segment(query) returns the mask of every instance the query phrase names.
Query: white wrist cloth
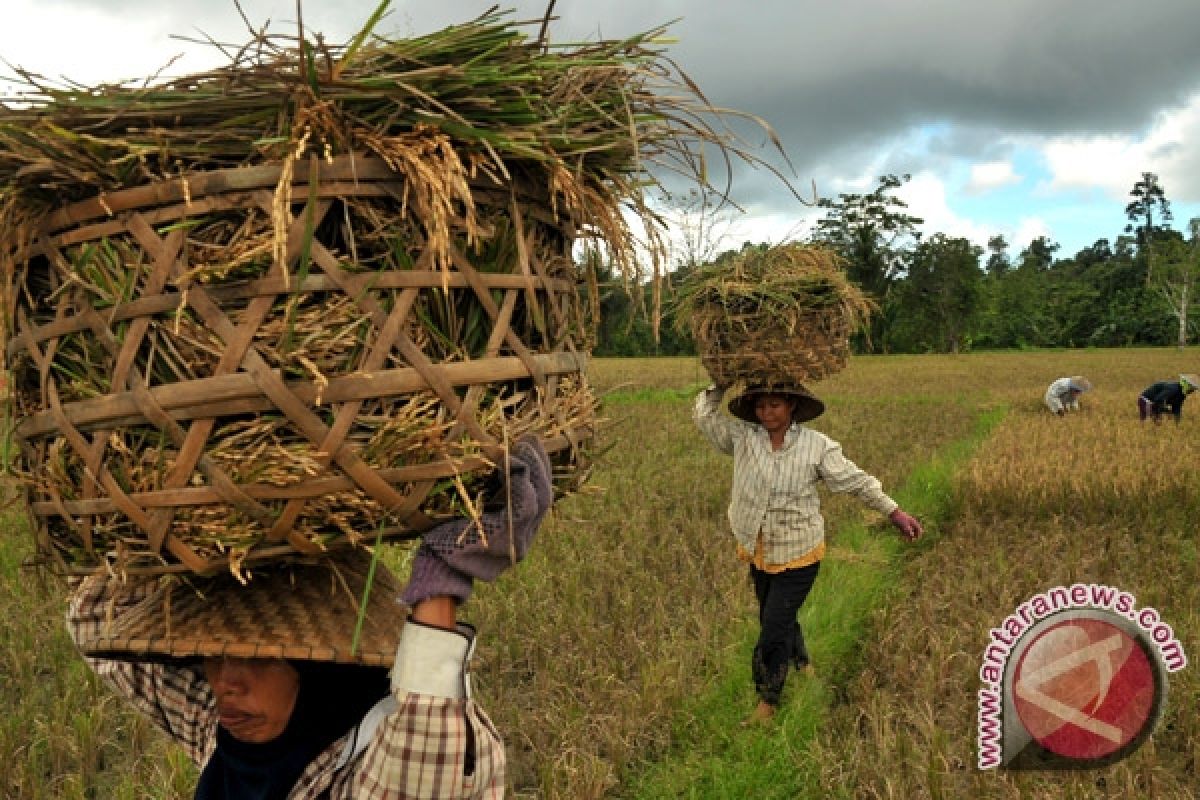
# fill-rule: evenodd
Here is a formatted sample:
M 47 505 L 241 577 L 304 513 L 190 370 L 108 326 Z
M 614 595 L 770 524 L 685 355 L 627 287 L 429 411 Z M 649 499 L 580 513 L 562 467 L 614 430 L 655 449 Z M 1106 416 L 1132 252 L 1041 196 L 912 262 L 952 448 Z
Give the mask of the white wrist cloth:
M 458 700 L 471 697 L 466 665 L 474 651 L 475 640 L 474 630 L 471 626 L 459 623 L 456 632 L 415 622 L 410 618 L 402 629 L 391 674 L 391 687 L 395 694 L 413 693 Z

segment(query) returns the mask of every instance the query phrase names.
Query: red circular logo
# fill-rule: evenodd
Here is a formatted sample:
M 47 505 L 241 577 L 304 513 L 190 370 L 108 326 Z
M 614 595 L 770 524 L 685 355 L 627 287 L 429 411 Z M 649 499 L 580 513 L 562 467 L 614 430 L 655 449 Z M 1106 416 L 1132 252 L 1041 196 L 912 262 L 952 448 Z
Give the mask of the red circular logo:
M 1044 748 L 1060 756 L 1076 760 L 1102 759 L 1132 742 L 1150 724 L 1158 699 L 1153 665 L 1140 641 L 1123 630 L 1101 619 L 1075 618 L 1047 627 L 1033 639 L 1023 653 L 1013 674 L 1012 697 L 1018 716 L 1031 737 Z

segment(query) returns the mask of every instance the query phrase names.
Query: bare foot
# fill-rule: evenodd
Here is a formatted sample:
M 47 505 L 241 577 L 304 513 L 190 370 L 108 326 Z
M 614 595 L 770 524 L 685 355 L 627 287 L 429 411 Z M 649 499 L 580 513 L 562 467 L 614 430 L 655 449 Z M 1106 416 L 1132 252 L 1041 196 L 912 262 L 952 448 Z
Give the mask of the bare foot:
M 760 701 L 758 705 L 750 715 L 742 721 L 741 726 L 746 727 L 765 724 L 772 720 L 776 712 L 776 707 L 764 701 Z

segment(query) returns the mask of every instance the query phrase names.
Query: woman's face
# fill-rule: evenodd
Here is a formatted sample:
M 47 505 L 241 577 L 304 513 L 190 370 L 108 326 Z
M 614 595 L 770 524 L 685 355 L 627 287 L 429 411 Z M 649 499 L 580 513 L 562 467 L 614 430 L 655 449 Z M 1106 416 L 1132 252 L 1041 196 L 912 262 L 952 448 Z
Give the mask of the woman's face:
M 203 666 L 205 675 L 215 695 L 220 724 L 238 741 L 249 743 L 263 743 L 273 740 L 284 731 L 293 712 L 299 687 L 299 674 L 291 664 L 281 659 L 254 659 L 224 657 L 204 659 Z
M 791 424 L 796 402 L 795 400 L 781 395 L 771 394 L 763 394 L 756 398 L 754 406 L 755 414 L 758 420 L 769 433 L 775 433 L 786 431 Z

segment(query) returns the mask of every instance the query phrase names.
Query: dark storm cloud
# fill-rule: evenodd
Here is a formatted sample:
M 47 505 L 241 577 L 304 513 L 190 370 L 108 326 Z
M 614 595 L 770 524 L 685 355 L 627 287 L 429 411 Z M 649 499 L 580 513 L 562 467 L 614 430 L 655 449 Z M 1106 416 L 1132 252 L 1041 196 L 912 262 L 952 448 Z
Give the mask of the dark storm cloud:
M 603 4 L 559 2 L 556 34 L 614 36 L 651 27 L 677 15 L 684 17 L 670 29 L 681 40 L 669 51 L 716 104 L 736 108 L 766 118 L 784 141 L 801 186 L 815 179 L 823 193 L 831 177 L 858 175 L 882 158 L 886 171 L 915 172 L 957 155 L 984 162 L 1004 155 L 1003 137 L 1027 134 L 1136 134 L 1144 131 L 1160 110 L 1181 104 L 1200 87 L 1200 10 L 1193 0 L 1167 0 L 1137 4 L 1114 0 L 1012 0 L 995 4 L 955 0 L 863 0 L 838 3 L 764 0 L 751 4 L 724 2 L 632 2 L 613 0 Z M 739 196 L 749 203 L 777 190 L 766 175 L 739 178 Z M 906 149 L 906 133 L 919 126 L 948 126 L 937 145 Z
M 865 117 L 884 128 L 894 118 L 948 115 L 1047 132 L 1095 129 L 1134 130 L 1153 109 L 1178 101 L 1198 86 L 1200 15 L 1194 0 L 1053 0 L 1011 0 L 994 4 L 957 0 L 849 0 L 841 3 L 771 0 L 743 4 L 722 0 L 607 0 L 603 2 L 559 0 L 552 32 L 554 39 L 617 37 L 681 18 L 670 30 L 681 41 L 669 50 L 717 101 L 740 101 L 739 106 L 791 121 L 816 113 L 829 118 L 826 129 L 858 128 Z M 77 0 L 64 6 L 87 5 L 123 13 L 168 13 L 182 28 L 241 27 L 234 5 L 210 0 Z M 419 32 L 472 18 L 490 6 L 488 2 L 445 0 L 438 3 L 394 2 L 384 27 Z M 305 19 L 344 34 L 353 31 L 377 4 L 375 0 L 308 1 L 302 6 Z M 294 20 L 295 2 L 243 0 L 242 7 L 253 22 Z M 512 4 L 518 18 L 539 18 L 547 5 L 526 0 Z
M 622 36 L 681 18 L 669 31 L 681 41 L 668 50 L 715 101 L 767 116 L 777 127 L 822 150 L 849 137 L 877 135 L 915 119 L 942 118 L 1045 133 L 1076 131 L 1136 131 L 1157 108 L 1179 102 L 1200 85 L 1200 13 L 1194 0 L 1053 0 L 1009 0 L 993 4 L 955 0 L 849 0 L 839 3 L 786 0 L 735 3 L 728 0 L 608 0 L 602 1 L 558 0 L 551 34 L 555 40 Z M 91 5 L 115 11 L 169 13 L 182 29 L 241 28 L 234 4 L 201 0 L 176 0 L 165 7 L 161 0 L 91 0 Z M 490 6 L 489 2 L 446 0 L 438 3 L 394 1 L 384 28 L 420 32 L 472 18 Z M 306 21 L 341 36 L 353 31 L 378 3 L 374 0 L 307 1 L 302 8 Z M 295 19 L 295 2 L 243 0 L 242 7 L 256 25 L 268 16 L 279 22 Z M 518 19 L 540 18 L 547 4 L 525 0 L 511 4 Z
M 829 171 L 854 173 L 912 125 L 948 123 L 991 132 L 991 139 L 1003 134 L 1134 133 L 1144 130 L 1159 109 L 1181 103 L 1200 86 L 1200 14 L 1192 2 L 1133 4 L 1104 2 L 1004 3 L 850 3 L 818 5 L 808 14 L 790 4 L 759 3 L 741 19 L 725 17 L 717 25 L 693 28 L 682 22 L 679 57 L 713 99 L 765 117 L 780 132 L 800 176 L 818 176 Z M 926 164 L 921 153 L 913 153 L 913 164 L 896 164 L 896 171 L 916 171 Z
M 799 184 L 859 174 L 882 158 L 890 171 L 915 172 L 955 155 L 981 161 L 1003 154 L 996 143 L 1006 136 L 1025 134 L 1135 134 L 1145 130 L 1158 111 L 1181 104 L 1200 87 L 1200 13 L 1195 0 L 1012 0 L 984 3 L 973 0 L 758 0 L 752 4 L 719 0 L 557 0 L 551 34 L 554 41 L 620 37 L 681 18 L 669 31 L 680 40 L 667 50 L 718 106 L 728 106 L 766 118 L 784 141 Z M 130 13 L 169 13 L 175 29 L 232 35 L 244 31 L 233 5 L 209 0 L 78 0 L 74 3 Z M 477 16 L 490 2 L 447 0 L 436 3 L 396 1 L 383 28 L 404 33 L 420 33 Z M 303 11 L 307 25 L 343 42 L 378 4 L 373 0 L 306 0 Z M 295 18 L 295 2 L 243 0 L 242 6 L 256 25 L 268 16 L 281 23 Z M 915 126 L 951 127 L 938 147 L 904 148 L 905 137 Z M 776 191 L 769 176 L 755 175 L 740 182 L 749 202 Z M 517 19 L 541 18 L 546 2 L 511 1 Z

